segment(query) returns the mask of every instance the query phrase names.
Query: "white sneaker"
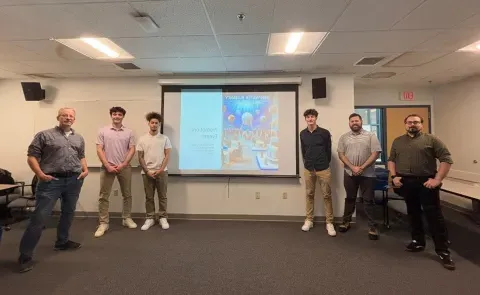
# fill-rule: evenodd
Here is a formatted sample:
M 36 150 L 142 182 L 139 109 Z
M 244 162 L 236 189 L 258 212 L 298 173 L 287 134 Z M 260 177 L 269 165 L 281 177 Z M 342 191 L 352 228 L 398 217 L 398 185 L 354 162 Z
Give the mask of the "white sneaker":
M 166 218 L 160 218 L 160 224 L 162 228 L 163 229 L 165 230 L 169 229 L 169 223 L 168 223 Z
M 302 231 L 308 232 L 312 227 L 313 229 L 313 222 L 308 220 L 306 221 L 305 222 L 301 229 L 302 229 Z
M 108 230 L 109 226 L 108 224 L 103 223 L 99 225 L 94 235 L 95 237 L 99 237 L 103 236 L 106 231 Z
M 155 223 L 154 219 L 146 219 L 145 223 L 144 224 L 141 228 L 141 230 L 146 231 L 144 230 L 148 230 L 151 226 L 153 226 Z
M 331 223 L 327 223 L 326 226 L 327 231 L 329 235 L 333 237 L 334 236 L 336 236 L 336 232 L 333 224 Z
M 131 229 L 137 228 L 137 224 L 130 218 L 125 218 L 122 223 L 122 225 L 127 227 Z

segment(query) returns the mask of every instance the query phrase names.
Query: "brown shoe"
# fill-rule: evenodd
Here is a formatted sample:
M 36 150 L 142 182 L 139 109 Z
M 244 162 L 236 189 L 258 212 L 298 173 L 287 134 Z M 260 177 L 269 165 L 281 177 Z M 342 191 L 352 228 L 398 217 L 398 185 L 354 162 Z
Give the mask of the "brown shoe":
M 339 226 L 338 228 L 339 232 L 340 232 L 344 233 L 348 231 L 350 228 L 351 227 L 349 222 L 344 222 L 340 225 Z
M 378 230 L 374 227 L 370 227 L 369 232 L 368 230 L 368 235 L 370 240 L 377 240 L 379 239 L 379 235 Z

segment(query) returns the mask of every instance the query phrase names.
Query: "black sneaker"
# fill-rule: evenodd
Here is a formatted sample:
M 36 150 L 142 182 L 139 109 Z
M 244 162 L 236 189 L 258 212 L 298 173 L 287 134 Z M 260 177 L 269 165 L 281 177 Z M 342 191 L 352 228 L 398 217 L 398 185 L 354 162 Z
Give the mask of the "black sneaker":
M 455 264 L 452 260 L 450 254 L 442 253 L 443 254 L 438 254 L 442 262 L 443 267 L 449 270 L 455 270 Z
M 343 222 L 342 224 L 338 226 L 338 231 L 343 233 L 347 232 L 350 228 L 351 227 L 349 222 Z
M 61 244 L 55 243 L 54 250 L 58 251 L 73 250 L 81 248 L 81 244 L 79 243 L 74 242 L 69 240 L 65 243 Z
M 370 227 L 369 231 L 368 232 L 368 236 L 370 240 L 377 240 L 379 239 L 379 235 L 378 230 L 374 227 Z
M 405 250 L 411 252 L 420 252 L 424 250 L 426 245 L 418 243 L 416 240 L 413 240 L 407 245 Z
M 34 265 L 33 260 L 30 258 L 24 258 L 20 257 L 18 261 L 19 263 L 19 271 L 20 273 L 24 273 L 29 271 L 33 269 Z

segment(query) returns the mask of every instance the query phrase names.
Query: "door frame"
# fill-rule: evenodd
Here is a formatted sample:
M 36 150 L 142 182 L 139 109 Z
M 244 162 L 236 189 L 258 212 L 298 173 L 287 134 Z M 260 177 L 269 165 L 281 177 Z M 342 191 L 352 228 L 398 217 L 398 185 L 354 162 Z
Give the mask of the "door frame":
M 389 108 L 428 108 L 428 118 L 424 118 L 424 120 L 427 120 L 430 133 L 432 132 L 431 117 L 432 117 L 431 112 L 431 105 L 364 105 L 360 106 L 354 106 L 354 109 L 381 109 L 381 115 L 382 135 L 382 143 L 381 141 L 382 148 L 387 146 L 387 132 L 386 127 L 387 117 L 387 113 L 386 109 Z M 388 160 L 386 156 L 388 152 L 384 151 L 381 154 L 381 164 L 385 166 Z

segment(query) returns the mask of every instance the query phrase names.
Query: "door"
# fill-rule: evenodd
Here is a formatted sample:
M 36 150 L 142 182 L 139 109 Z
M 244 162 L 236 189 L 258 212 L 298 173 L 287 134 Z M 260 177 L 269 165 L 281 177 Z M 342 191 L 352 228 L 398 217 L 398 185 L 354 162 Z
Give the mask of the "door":
M 385 120 L 386 126 L 387 152 L 387 156 L 389 156 L 390 151 L 393 140 L 398 137 L 406 133 L 405 125 L 404 120 L 407 116 L 412 114 L 416 114 L 422 117 L 424 121 L 423 124 L 423 132 L 430 133 L 430 111 L 429 107 L 418 106 L 420 107 L 386 107 L 386 116 Z

